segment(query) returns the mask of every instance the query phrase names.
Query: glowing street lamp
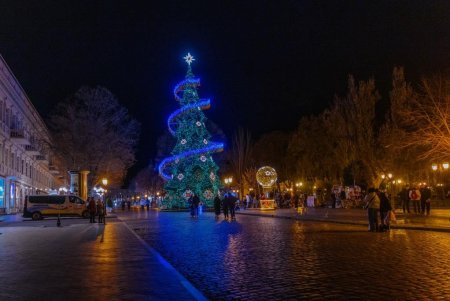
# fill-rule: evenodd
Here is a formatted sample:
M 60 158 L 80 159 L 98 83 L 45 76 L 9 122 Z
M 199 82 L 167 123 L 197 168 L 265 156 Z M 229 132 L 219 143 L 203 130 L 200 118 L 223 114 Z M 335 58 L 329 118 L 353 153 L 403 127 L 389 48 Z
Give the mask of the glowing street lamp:
M 107 178 L 103 178 L 102 181 L 102 183 L 105 187 L 108 183 L 108 182 Z
M 225 184 L 230 186 L 233 180 L 232 177 L 229 177 L 224 179 Z

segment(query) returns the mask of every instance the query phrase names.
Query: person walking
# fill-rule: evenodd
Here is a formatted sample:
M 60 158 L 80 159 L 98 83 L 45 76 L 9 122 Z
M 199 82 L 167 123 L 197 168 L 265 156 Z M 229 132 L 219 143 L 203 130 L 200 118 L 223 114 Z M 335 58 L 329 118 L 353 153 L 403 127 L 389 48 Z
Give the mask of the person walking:
M 229 209 L 228 198 L 229 192 L 227 192 L 226 194 L 225 192 L 224 198 L 222 202 L 223 208 L 224 219 L 227 220 L 229 216 Z
M 88 200 L 88 207 L 90 218 L 90 223 L 95 223 L 96 221 L 95 222 L 96 208 L 97 210 L 95 201 L 93 197 L 89 197 Z
M 420 206 L 421 194 L 419 190 L 415 187 L 413 187 L 409 192 L 409 198 L 411 201 L 413 205 L 414 213 L 419 214 L 420 214 L 421 211 Z
M 331 194 L 331 206 L 332 208 L 336 208 L 336 195 L 333 191 Z
M 192 200 L 193 206 L 194 217 L 198 219 L 199 211 L 200 200 L 197 194 L 195 193 L 194 192 Z
M 380 200 L 380 214 L 381 224 L 379 230 L 381 231 L 385 231 L 390 230 L 390 226 L 389 219 L 385 217 L 387 217 L 392 208 L 389 198 L 386 196 L 385 192 L 380 192 L 379 191 L 378 196 Z
M 218 219 L 220 215 L 221 209 L 221 200 L 219 196 L 219 193 L 217 193 L 214 199 L 214 206 L 215 218 Z
M 401 201 L 402 205 L 403 213 L 410 213 L 409 202 L 409 192 L 408 187 L 404 187 L 399 193 L 398 195 Z
M 421 212 L 423 214 L 430 215 L 431 199 L 431 191 L 429 187 L 425 186 L 421 189 Z
M 105 210 L 103 202 L 99 199 L 100 200 L 97 200 L 96 208 L 98 217 L 98 223 L 104 223 Z
M 193 195 L 192 195 L 188 198 L 187 203 L 188 201 L 188 205 L 190 212 L 191 217 L 193 218 L 195 214 L 194 213 Z
M 236 203 L 238 199 L 234 196 L 235 195 L 231 193 L 229 194 L 228 203 L 228 209 L 230 210 L 231 220 L 235 220 L 236 219 L 235 215 Z
M 250 198 L 251 198 L 249 194 L 246 194 L 245 201 L 246 201 L 245 208 L 246 209 L 250 208 L 251 203 Z
M 376 192 L 375 188 L 369 188 L 368 190 L 368 194 L 364 197 L 365 204 L 364 208 L 367 209 L 368 213 L 368 219 L 369 227 L 368 231 L 373 232 L 377 232 L 378 230 L 378 211 L 380 207 L 380 200 L 376 193 Z
M 235 220 L 235 209 L 237 198 L 230 192 L 229 191 L 225 200 L 227 202 L 229 211 L 230 211 L 231 220 Z
M 294 202 L 294 207 L 297 208 L 298 208 L 299 204 L 299 197 L 298 193 L 295 193 L 293 198 Z

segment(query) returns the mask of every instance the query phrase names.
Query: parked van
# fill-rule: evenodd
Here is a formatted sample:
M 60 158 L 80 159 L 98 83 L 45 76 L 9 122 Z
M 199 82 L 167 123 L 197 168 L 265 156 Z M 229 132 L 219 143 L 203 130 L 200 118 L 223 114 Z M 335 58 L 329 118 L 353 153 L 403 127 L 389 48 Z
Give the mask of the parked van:
M 62 216 L 80 216 L 84 218 L 90 217 L 86 204 L 86 202 L 77 196 L 69 195 L 30 195 L 25 197 L 24 211 L 23 217 L 30 217 L 34 220 L 39 220 L 46 216 L 57 216 L 58 214 Z

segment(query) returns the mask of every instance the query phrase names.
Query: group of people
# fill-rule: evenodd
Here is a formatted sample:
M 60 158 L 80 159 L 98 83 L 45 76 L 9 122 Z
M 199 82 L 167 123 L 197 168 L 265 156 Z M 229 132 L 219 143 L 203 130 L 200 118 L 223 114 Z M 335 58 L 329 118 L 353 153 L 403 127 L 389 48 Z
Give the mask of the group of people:
M 216 195 L 214 199 L 214 206 L 215 216 L 217 220 L 220 216 L 221 212 L 222 211 L 224 215 L 224 219 L 227 220 L 231 217 L 231 220 L 235 220 L 235 212 L 236 204 L 238 200 L 236 196 L 231 192 L 226 192 L 222 200 L 219 196 L 220 195 Z
M 199 213 L 201 204 L 200 199 L 197 194 L 193 193 L 189 198 L 188 200 L 190 211 L 191 217 L 194 218 L 198 218 Z
M 87 208 L 89 212 L 90 219 L 90 223 L 96 223 L 96 216 L 98 216 L 98 223 L 104 223 L 105 221 L 106 209 L 104 204 L 100 198 L 96 201 L 94 197 L 88 197 L 87 202 Z
M 414 212 L 416 214 L 424 214 L 429 215 L 431 207 L 431 192 L 430 188 L 426 186 L 422 186 L 419 190 L 417 187 L 410 187 L 412 188 L 407 187 L 401 190 L 399 194 L 400 199 L 402 204 L 403 213 L 410 213 L 410 203 L 412 203 Z
M 364 208 L 366 208 L 368 212 L 368 219 L 369 227 L 368 231 L 373 232 L 382 232 L 390 230 L 390 222 L 394 215 L 392 206 L 390 201 L 386 194 L 374 188 L 369 188 L 368 193 L 365 197 L 364 201 L 365 203 Z M 380 217 L 380 224 L 378 221 L 378 214 Z

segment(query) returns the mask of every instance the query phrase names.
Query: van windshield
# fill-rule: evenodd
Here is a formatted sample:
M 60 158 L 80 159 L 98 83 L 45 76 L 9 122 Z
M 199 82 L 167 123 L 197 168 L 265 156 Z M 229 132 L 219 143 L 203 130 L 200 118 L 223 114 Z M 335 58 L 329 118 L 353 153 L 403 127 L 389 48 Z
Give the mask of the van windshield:
M 80 204 L 84 204 L 85 202 L 81 199 L 79 197 L 73 196 L 69 196 L 69 200 L 71 203 Z

